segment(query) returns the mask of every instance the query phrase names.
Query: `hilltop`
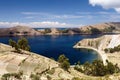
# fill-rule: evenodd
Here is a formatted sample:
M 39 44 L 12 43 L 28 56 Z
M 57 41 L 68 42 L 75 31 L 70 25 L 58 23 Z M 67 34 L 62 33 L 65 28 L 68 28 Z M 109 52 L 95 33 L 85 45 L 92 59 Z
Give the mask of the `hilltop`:
M 21 36 L 24 35 L 22 36 L 27 35 L 40 35 L 40 33 L 34 29 L 31 28 L 27 26 L 14 26 L 16 27 L 6 28 L 1 28 L 0 31 L 0 36 Z

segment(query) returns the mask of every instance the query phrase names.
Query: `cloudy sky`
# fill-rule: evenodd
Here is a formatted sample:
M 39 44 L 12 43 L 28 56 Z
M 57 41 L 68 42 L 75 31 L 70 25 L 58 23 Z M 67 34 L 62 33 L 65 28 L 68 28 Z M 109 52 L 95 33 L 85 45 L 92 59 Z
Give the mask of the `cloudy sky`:
M 120 21 L 120 0 L 0 0 L 0 27 L 10 27 L 18 25 L 26 25 L 32 27 L 70 27 L 78 27 L 84 25 L 94 24 L 106 22 L 116 22 Z

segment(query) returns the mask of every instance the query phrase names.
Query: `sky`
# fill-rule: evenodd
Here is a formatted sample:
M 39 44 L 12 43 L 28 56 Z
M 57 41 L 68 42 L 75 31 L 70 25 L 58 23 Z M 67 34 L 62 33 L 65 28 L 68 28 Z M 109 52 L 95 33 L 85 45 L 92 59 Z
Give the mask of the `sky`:
M 0 26 L 1 28 L 6 27 L 12 27 L 18 25 L 24 25 L 32 27 L 37 27 L 41 28 L 50 27 L 78 27 L 86 25 L 102 23 L 107 22 L 119 22 L 120 20 L 120 0 L 0 0 Z

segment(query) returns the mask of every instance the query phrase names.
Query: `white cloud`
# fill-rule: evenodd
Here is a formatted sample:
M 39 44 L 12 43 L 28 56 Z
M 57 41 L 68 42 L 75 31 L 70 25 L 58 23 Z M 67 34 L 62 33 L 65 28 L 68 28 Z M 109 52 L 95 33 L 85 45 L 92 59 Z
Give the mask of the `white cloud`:
M 21 14 L 28 16 L 33 16 L 33 15 L 37 17 L 39 17 L 43 19 L 43 18 L 46 19 L 75 19 L 85 17 L 80 15 L 75 15 L 71 14 L 73 15 L 67 14 L 60 14 L 62 15 L 48 13 L 40 12 L 21 12 Z
M 78 27 L 83 25 L 77 25 L 64 23 L 56 22 L 48 21 L 44 21 L 42 22 L 31 22 L 27 23 L 13 22 L 0 22 L 0 28 L 12 27 L 15 26 L 19 25 L 32 27 L 35 28 L 39 27 L 40 28 L 53 27 L 57 27 L 55 28 L 60 27 L 67 27 L 65 28 L 70 27 Z
M 36 17 L 31 16 L 28 16 L 24 18 L 28 19 L 32 19 Z
M 106 9 L 110 9 L 110 8 L 114 9 L 118 12 L 120 13 L 120 0 L 89 0 L 89 3 L 93 6 L 97 6 L 95 5 L 101 6 Z

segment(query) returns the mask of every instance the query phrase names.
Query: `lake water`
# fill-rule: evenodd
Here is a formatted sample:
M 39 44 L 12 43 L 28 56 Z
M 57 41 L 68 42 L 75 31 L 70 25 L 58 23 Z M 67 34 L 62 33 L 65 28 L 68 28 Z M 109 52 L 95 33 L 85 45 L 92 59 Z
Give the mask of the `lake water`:
M 46 36 L 31 36 L 27 37 L 29 36 L 26 37 L 28 40 L 31 47 L 31 51 L 47 57 L 56 59 L 56 61 L 59 55 L 63 54 L 67 57 L 69 58 L 71 64 L 74 64 L 75 62 L 80 61 L 82 63 L 87 62 L 85 61 L 92 62 L 94 60 L 99 58 L 99 55 L 94 51 L 93 50 L 81 49 L 77 50 L 79 49 L 74 49 L 73 47 L 76 43 L 84 38 L 94 38 L 99 36 L 101 35 L 70 35 L 54 36 L 50 36 L 44 35 Z M 17 40 L 21 37 L 0 37 L 0 42 L 7 44 L 8 44 L 9 39 Z

